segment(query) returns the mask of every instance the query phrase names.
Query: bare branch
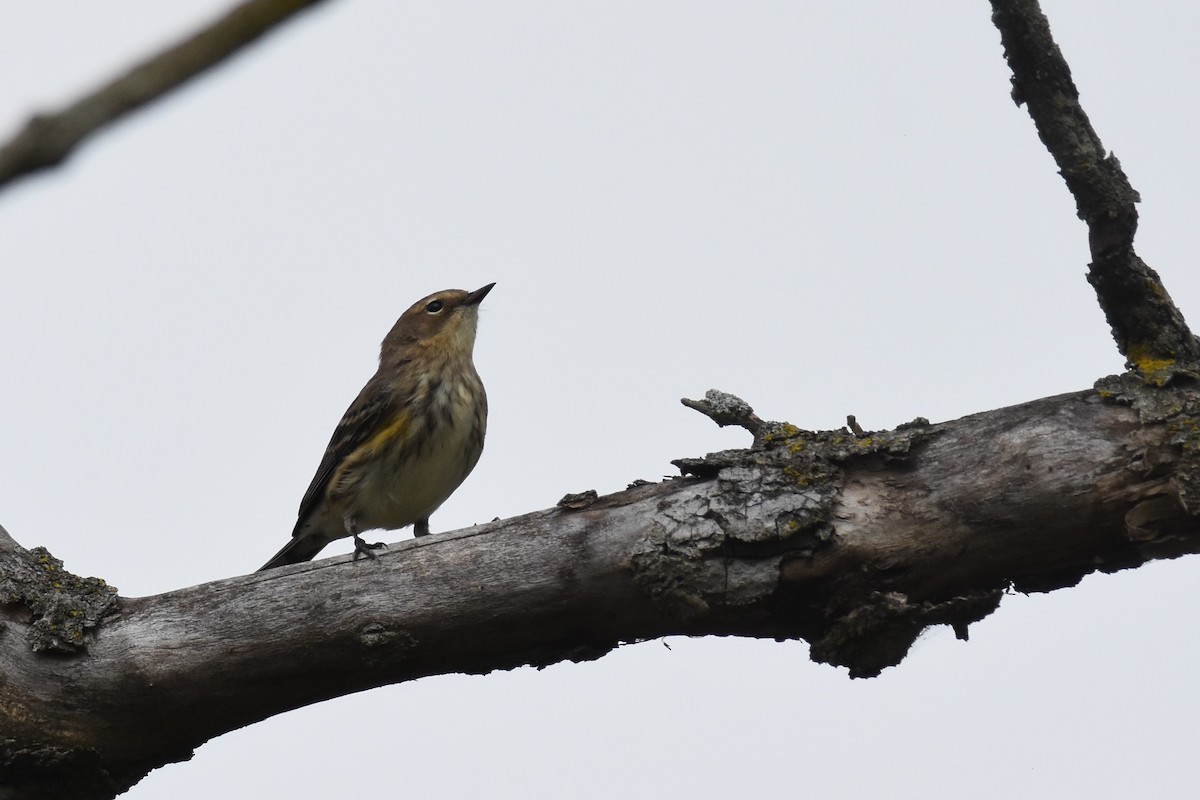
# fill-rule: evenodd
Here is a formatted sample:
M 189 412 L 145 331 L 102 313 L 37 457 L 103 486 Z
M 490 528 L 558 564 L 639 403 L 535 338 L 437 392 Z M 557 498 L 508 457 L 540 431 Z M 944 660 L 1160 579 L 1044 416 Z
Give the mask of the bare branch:
M 69 796 L 60 784 L 103 776 L 111 785 L 87 796 L 109 796 L 159 765 L 189 757 L 193 748 L 214 736 L 299 706 L 380 685 L 451 672 L 479 673 L 522 665 L 597 658 L 622 643 L 672 634 L 719 634 L 808 640 L 814 660 L 849 666 L 852 675 L 869 676 L 901 660 L 924 627 L 948 623 L 965 639 L 968 625 L 994 610 L 1008 588 L 1030 591 L 1070 586 L 1092 570 L 1118 570 L 1155 558 L 1200 551 L 1200 532 L 1193 516 L 1200 447 L 1174 445 L 1200 428 L 1183 408 L 1200 402 L 1180 388 L 1149 389 L 1135 379 L 1112 378 L 1099 390 L 1052 398 L 933 426 L 919 423 L 859 437 L 846 431 L 804 432 L 783 423 L 753 448 L 680 461 L 689 477 L 629 489 L 576 509 L 551 509 L 458 532 L 395 544 L 374 560 L 326 559 L 140 599 L 122 599 L 88 636 L 87 652 L 46 656 L 32 650 L 31 610 L 17 601 L 6 606 L 7 633 L 0 637 L 0 766 L 6 780 L 50 780 L 47 796 Z
M 1054 159 L 1076 202 L 1079 217 L 1087 223 L 1092 260 L 1088 278 L 1094 287 L 1122 356 L 1149 381 L 1161 385 L 1177 374 L 1200 374 L 1200 346 L 1156 273 L 1132 249 L 1138 221 L 1135 204 L 1140 200 L 1115 156 L 1107 153 L 1079 102 L 1079 95 L 1069 68 L 1052 35 L 1037 0 L 992 0 L 994 22 L 999 30 L 1013 77 L 1013 99 L 1027 107 L 1041 139 Z
M 141 63 L 108 84 L 57 113 L 33 116 L 19 134 L 0 148 L 0 188 L 22 176 L 59 164 L 87 137 L 127 114 L 149 103 L 231 56 L 298 12 L 317 4 L 321 0 L 248 0 L 197 33 Z
M 737 425 L 747 430 L 752 434 L 757 434 L 761 429 L 763 422 L 746 402 L 739 397 L 714 389 L 709 389 L 703 400 L 681 399 L 682 404 L 707 416 L 719 426 Z

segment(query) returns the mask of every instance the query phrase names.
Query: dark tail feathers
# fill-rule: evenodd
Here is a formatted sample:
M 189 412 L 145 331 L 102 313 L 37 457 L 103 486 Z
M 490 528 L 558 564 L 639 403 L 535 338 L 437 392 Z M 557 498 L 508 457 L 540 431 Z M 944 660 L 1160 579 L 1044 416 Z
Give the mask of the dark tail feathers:
M 297 536 L 290 541 L 274 556 L 257 571 L 262 571 L 278 567 L 312 560 L 328 543 L 311 536 Z

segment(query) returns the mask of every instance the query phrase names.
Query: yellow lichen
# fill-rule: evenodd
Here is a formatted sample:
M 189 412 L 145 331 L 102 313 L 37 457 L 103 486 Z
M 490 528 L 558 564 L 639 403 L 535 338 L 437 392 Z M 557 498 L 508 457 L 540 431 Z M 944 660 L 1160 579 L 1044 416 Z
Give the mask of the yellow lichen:
M 1165 385 L 1173 376 L 1176 360 L 1171 358 L 1158 358 L 1148 345 L 1144 343 L 1134 343 L 1129 346 L 1127 357 L 1129 361 L 1141 374 L 1146 382 L 1159 386 Z
M 785 422 L 780 424 L 776 430 L 765 432 L 762 436 L 762 442 L 768 443 L 795 438 L 801 434 L 801 430 L 796 426 L 790 423 Z
M 808 486 L 811 482 L 811 476 L 802 470 L 792 466 L 784 467 L 783 473 L 797 485 L 801 487 Z

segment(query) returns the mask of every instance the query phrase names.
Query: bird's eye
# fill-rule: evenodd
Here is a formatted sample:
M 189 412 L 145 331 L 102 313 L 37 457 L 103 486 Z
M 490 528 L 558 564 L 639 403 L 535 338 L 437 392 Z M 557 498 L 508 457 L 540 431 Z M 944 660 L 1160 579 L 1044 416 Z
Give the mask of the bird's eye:
M 443 301 L 439 300 L 432 300 L 426 307 L 427 312 L 433 314 L 439 313 L 443 309 L 444 305 Z

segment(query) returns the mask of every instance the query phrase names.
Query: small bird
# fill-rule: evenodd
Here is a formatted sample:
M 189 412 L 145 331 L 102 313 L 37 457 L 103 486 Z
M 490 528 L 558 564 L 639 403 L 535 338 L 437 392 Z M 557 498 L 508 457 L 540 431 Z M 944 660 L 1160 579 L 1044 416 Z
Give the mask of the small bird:
M 398 529 L 413 524 L 415 537 L 429 534 L 429 517 L 458 488 L 477 463 L 483 449 L 487 417 L 486 393 L 472 361 L 479 305 L 493 287 L 494 282 L 472 292 L 454 289 L 441 291 L 423 298 L 403 313 L 382 342 L 379 367 L 344 414 L 334 432 L 315 475 L 302 500 L 292 538 L 260 571 L 312 559 L 327 543 L 349 536 L 354 538 L 356 552 L 375 557 L 359 534 L 370 529 Z

